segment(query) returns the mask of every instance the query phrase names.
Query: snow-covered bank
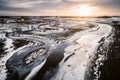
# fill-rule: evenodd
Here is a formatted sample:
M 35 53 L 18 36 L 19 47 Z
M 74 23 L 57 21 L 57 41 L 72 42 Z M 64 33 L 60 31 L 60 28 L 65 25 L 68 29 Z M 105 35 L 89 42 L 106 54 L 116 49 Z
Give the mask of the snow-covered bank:
M 65 56 L 64 58 L 59 65 L 60 66 L 56 69 L 58 70 L 55 75 L 50 79 L 53 80 L 85 80 L 85 75 L 87 70 L 89 66 L 89 62 L 91 62 L 94 58 L 98 48 L 100 46 L 101 42 L 105 40 L 106 42 L 107 40 L 109 45 L 109 42 L 112 42 L 107 38 L 111 36 L 109 35 L 113 33 L 113 28 L 110 26 L 106 24 L 98 24 L 98 26 L 94 28 L 87 30 L 84 31 L 76 34 L 71 38 L 69 39 L 73 39 L 68 41 L 73 41 L 72 45 L 68 46 L 65 50 L 64 56 Z

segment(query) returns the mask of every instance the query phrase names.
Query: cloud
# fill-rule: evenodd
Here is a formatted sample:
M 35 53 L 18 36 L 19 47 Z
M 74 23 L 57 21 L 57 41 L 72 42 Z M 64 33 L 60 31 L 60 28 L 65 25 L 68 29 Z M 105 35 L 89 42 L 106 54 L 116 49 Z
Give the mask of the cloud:
M 16 13 L 14 15 L 23 15 L 23 14 L 28 15 L 45 15 L 54 14 L 52 15 L 59 13 L 59 16 L 61 12 L 61 15 L 66 14 L 68 14 L 70 9 L 72 9 L 72 8 L 77 6 L 81 4 L 89 4 L 93 6 L 93 7 L 97 7 L 101 8 L 101 13 L 102 11 L 102 9 L 108 11 L 114 10 L 115 12 L 119 14 L 120 5 L 118 4 L 120 4 L 120 0 L 0 0 L 0 15 L 4 15 L 4 14 L 5 11 L 6 13 L 5 14 L 7 15 L 7 13 L 8 13 L 8 15 L 13 15 L 12 13 Z M 99 10 L 98 8 L 98 12 L 100 12 Z
M 11 6 L 13 5 L 10 6 L 10 2 L 8 1 L 4 1 L 6 0 L 2 1 L 4 0 L 0 0 L 0 11 L 22 11 L 31 10 L 27 8 L 15 7 Z

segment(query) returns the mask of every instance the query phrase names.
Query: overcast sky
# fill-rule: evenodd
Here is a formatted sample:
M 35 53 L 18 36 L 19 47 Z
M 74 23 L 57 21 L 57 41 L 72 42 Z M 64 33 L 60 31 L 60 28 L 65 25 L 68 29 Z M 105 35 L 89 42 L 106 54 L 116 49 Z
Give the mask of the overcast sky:
M 55 16 L 60 16 L 58 15 L 63 16 L 61 15 L 70 16 L 78 16 L 79 14 L 73 11 L 75 10 L 72 9 L 79 8 L 77 7 L 83 4 L 86 4 L 90 6 L 94 9 L 94 12 L 90 14 L 90 16 L 107 15 L 120 15 L 120 0 L 0 0 L 0 15 L 4 15 L 7 16 L 5 15 L 12 16 L 21 16 L 19 15 L 28 16 L 52 16 L 50 15 Z

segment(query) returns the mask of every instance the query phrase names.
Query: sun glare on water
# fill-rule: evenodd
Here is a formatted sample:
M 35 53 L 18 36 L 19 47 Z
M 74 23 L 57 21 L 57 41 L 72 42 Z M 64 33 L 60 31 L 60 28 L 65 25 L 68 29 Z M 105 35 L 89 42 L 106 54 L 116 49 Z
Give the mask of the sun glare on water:
M 94 10 L 92 7 L 86 4 L 82 4 L 84 5 L 81 5 L 75 9 L 74 10 L 77 15 L 82 16 L 90 16 Z

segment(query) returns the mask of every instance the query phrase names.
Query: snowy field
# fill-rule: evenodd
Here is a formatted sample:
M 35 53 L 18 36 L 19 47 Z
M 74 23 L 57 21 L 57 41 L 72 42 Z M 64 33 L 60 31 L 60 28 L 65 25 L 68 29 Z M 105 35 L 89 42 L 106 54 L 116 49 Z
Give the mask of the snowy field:
M 51 18 L 42 18 L 38 19 L 38 21 L 29 22 L 31 19 L 31 17 L 29 21 L 18 23 L 17 22 L 11 23 L 1 23 L 0 28 L 0 45 L 1 43 L 0 52 L 0 80 L 53 80 L 98 80 L 101 75 L 101 71 L 99 69 L 101 65 L 105 65 L 102 63 L 107 59 L 107 55 L 109 51 L 111 46 L 110 45 L 114 42 L 115 28 L 112 26 L 113 22 L 119 22 L 120 18 L 113 18 L 115 17 L 109 18 L 60 18 L 53 17 Z

